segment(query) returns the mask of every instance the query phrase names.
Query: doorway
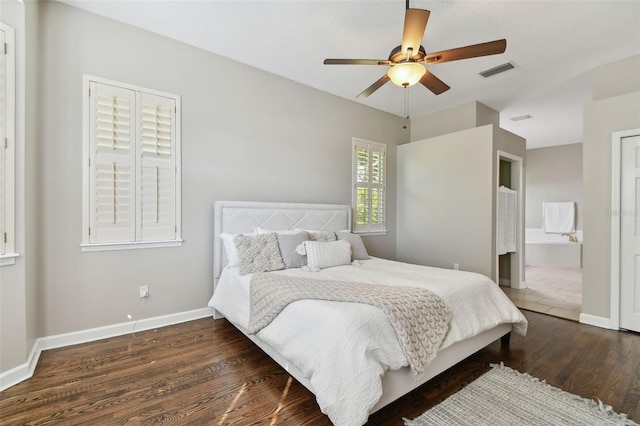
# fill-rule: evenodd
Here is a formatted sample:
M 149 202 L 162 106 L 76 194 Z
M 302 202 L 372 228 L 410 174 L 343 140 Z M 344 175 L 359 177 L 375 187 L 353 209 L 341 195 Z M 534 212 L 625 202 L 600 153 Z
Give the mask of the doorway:
M 498 149 L 497 154 L 496 181 L 497 185 L 496 192 L 496 210 L 497 214 L 496 239 L 496 256 L 495 261 L 496 281 L 502 286 L 515 289 L 522 289 L 526 287 L 524 276 L 524 211 L 523 207 L 524 185 L 523 158 Z M 500 189 L 506 189 L 505 193 Z
M 613 133 L 613 140 L 612 171 L 613 175 L 611 219 L 612 225 L 612 257 L 611 261 L 612 277 L 611 319 L 613 328 L 620 328 L 640 332 L 640 274 L 636 273 L 637 267 L 640 263 L 640 238 L 638 230 L 640 230 L 640 129 L 635 129 L 630 131 Z
M 582 308 L 582 275 L 581 258 L 582 246 L 583 166 L 582 143 L 527 149 L 525 173 L 526 177 L 525 227 L 524 270 L 526 288 L 518 290 L 505 287 L 501 287 L 518 307 L 537 312 L 578 321 Z M 575 206 L 575 232 L 571 233 L 577 242 L 570 240 L 568 236 L 560 233 L 547 233 L 543 226 L 543 206 L 545 202 L 573 202 Z

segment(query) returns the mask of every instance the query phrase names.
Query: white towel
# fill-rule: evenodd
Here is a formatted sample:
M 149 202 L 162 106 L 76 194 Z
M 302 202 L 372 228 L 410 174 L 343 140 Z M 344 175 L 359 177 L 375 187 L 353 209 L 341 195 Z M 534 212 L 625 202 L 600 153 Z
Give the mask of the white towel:
M 543 230 L 547 233 L 571 233 L 575 232 L 575 202 L 543 202 Z

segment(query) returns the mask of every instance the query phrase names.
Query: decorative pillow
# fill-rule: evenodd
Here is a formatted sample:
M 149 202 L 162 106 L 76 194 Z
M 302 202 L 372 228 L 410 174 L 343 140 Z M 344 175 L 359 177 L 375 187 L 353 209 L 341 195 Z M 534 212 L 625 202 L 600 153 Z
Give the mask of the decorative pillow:
M 304 231 L 308 232 L 310 237 L 309 240 L 314 241 L 327 242 L 336 241 L 336 236 L 334 232 L 330 231 L 305 230 L 304 229 L 296 228 L 297 231 Z
M 334 232 L 326 231 L 311 231 L 309 232 L 310 238 L 308 238 L 312 241 L 325 242 L 329 242 L 336 241 L 336 236 Z
M 369 259 L 368 253 L 360 235 L 354 234 L 347 231 L 337 231 L 336 234 L 337 240 L 344 240 L 348 241 L 351 245 L 352 253 L 352 260 L 364 260 Z
M 297 253 L 296 248 L 305 241 L 309 241 L 309 233 L 305 231 L 300 231 L 292 234 L 288 233 L 277 233 L 277 239 L 282 259 L 286 268 L 299 268 L 304 266 L 307 264 L 307 260 L 306 256 Z
M 250 273 L 263 272 L 284 269 L 284 265 L 278 244 L 277 238 L 274 232 L 269 234 L 249 235 L 239 235 L 234 238 L 234 243 L 237 249 L 239 260 L 239 271 L 240 275 L 245 275 Z
M 341 241 L 324 242 L 314 241 L 305 241 L 296 249 L 299 254 L 306 253 L 307 259 L 307 266 L 312 269 L 316 268 L 320 269 L 335 266 L 351 264 L 351 246 L 349 241 Z
M 238 252 L 234 243 L 234 238 L 238 235 L 254 235 L 254 233 L 238 234 L 225 233 L 221 233 L 220 237 L 223 242 L 225 249 L 227 260 L 227 266 L 238 266 L 239 262 Z

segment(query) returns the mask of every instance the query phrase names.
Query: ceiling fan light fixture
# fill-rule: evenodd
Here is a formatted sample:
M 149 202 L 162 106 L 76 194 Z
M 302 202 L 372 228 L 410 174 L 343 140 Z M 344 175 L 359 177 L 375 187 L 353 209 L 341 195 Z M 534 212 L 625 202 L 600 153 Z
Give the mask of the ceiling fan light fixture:
M 411 86 L 419 82 L 422 77 L 426 72 L 426 69 L 418 63 L 414 62 L 402 62 L 390 68 L 387 74 L 393 83 L 398 86 L 403 87 Z

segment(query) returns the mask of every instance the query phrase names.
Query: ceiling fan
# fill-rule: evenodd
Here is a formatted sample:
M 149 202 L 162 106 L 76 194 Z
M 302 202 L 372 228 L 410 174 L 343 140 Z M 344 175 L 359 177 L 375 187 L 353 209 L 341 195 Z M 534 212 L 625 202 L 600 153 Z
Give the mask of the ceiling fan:
M 402 44 L 393 49 L 387 60 L 365 59 L 325 59 L 323 64 L 332 65 L 385 65 L 390 67 L 387 73 L 357 96 L 359 98 L 366 98 L 372 94 L 390 80 L 395 84 L 402 87 L 408 87 L 419 82 L 436 95 L 440 94 L 450 89 L 448 85 L 427 70 L 422 64 L 432 65 L 445 62 L 504 53 L 507 41 L 503 39 L 427 54 L 421 43 L 430 14 L 428 10 L 409 8 L 409 0 L 406 0 L 406 8 Z

